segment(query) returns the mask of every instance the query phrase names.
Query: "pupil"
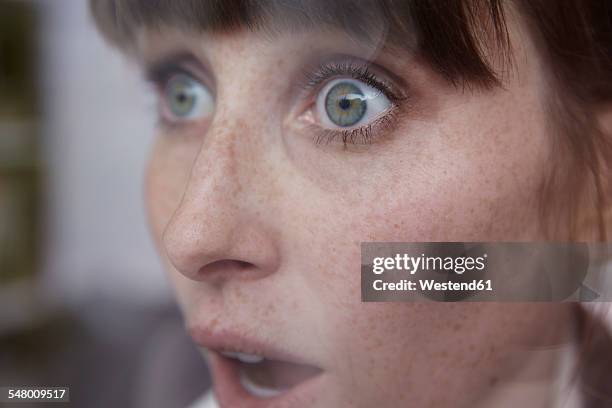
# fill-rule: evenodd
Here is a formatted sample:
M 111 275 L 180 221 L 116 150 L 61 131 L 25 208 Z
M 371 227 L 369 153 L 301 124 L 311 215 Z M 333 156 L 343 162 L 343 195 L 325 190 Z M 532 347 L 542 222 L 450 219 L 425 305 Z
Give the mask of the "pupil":
M 183 103 L 187 100 L 187 95 L 186 97 L 185 93 L 181 93 L 177 95 L 178 102 L 182 104 Z
M 343 110 L 347 110 L 350 108 L 351 104 L 351 102 L 346 98 L 342 98 L 339 102 L 339 107 Z

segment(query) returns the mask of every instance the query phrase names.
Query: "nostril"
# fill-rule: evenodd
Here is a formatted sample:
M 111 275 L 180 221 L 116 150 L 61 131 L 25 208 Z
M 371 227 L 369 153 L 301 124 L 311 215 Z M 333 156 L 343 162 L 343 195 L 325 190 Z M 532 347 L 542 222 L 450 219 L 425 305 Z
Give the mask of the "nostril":
M 256 266 L 252 263 L 240 260 L 226 259 L 210 262 L 199 269 L 197 279 L 207 281 L 208 280 L 217 282 L 223 280 L 231 279 L 235 277 L 246 277 L 250 272 L 257 270 Z
M 253 264 L 245 261 L 241 261 L 237 260 L 239 261 L 235 261 L 240 269 L 246 269 L 250 268 L 254 266 Z

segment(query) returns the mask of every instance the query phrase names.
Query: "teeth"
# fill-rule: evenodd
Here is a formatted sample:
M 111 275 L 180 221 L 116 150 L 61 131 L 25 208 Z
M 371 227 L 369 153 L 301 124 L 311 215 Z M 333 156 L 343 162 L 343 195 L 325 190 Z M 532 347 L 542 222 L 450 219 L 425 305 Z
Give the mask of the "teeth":
M 270 398 L 279 395 L 283 393 L 283 391 L 278 389 L 270 388 L 258 385 L 251 381 L 245 374 L 241 372 L 240 377 L 240 382 L 247 392 L 252 395 L 261 398 Z
M 222 352 L 221 354 L 226 357 L 236 359 L 244 363 L 253 364 L 259 363 L 263 361 L 265 359 L 261 356 L 255 355 L 254 354 L 250 354 L 235 352 Z

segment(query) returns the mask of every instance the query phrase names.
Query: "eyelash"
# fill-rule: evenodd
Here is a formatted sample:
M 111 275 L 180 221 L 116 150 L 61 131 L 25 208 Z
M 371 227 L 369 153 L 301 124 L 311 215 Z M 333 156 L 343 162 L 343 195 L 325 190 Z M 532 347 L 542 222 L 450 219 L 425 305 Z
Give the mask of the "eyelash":
M 345 148 L 350 144 L 371 144 L 378 135 L 390 130 L 396 122 L 399 107 L 408 98 L 403 92 L 387 81 L 381 80 L 364 63 L 347 62 L 333 62 L 324 64 L 314 71 L 304 71 L 304 90 L 315 93 L 327 82 L 337 77 L 348 77 L 362 82 L 380 91 L 391 103 L 391 108 L 384 114 L 373 122 L 360 127 L 340 130 L 322 128 L 316 125 L 308 126 L 314 135 L 314 143 L 319 144 L 328 144 L 340 139 Z

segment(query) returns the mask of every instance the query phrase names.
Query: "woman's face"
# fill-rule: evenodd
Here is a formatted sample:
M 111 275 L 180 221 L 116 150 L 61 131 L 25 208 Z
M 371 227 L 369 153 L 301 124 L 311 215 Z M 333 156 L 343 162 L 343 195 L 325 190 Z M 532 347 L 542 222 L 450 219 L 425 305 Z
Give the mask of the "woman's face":
M 547 114 L 546 72 L 528 37 L 515 21 L 511 24 L 514 65 L 501 86 L 486 90 L 452 86 L 417 57 L 399 50 L 362 44 L 338 32 L 320 30 L 274 36 L 242 30 L 224 34 L 189 33 L 168 29 L 143 33 L 139 44 L 142 59 L 158 87 L 161 120 L 148 171 L 147 198 L 152 228 L 195 342 L 214 351 L 237 351 L 266 358 L 263 363 L 251 364 L 209 353 L 219 401 L 226 406 L 284 406 L 359 407 L 386 406 L 443 407 L 476 406 L 486 395 L 490 402 L 510 380 L 524 379 L 525 361 L 534 362 L 532 348 L 553 342 L 567 312 L 562 306 L 480 303 L 362 303 L 360 297 L 360 243 L 373 241 L 414 242 L 439 241 L 528 241 L 545 239 L 538 210 L 541 184 L 550 171 L 552 143 Z M 256 393 L 280 396 L 256 399 Z M 539 369 L 549 367 L 544 359 Z

